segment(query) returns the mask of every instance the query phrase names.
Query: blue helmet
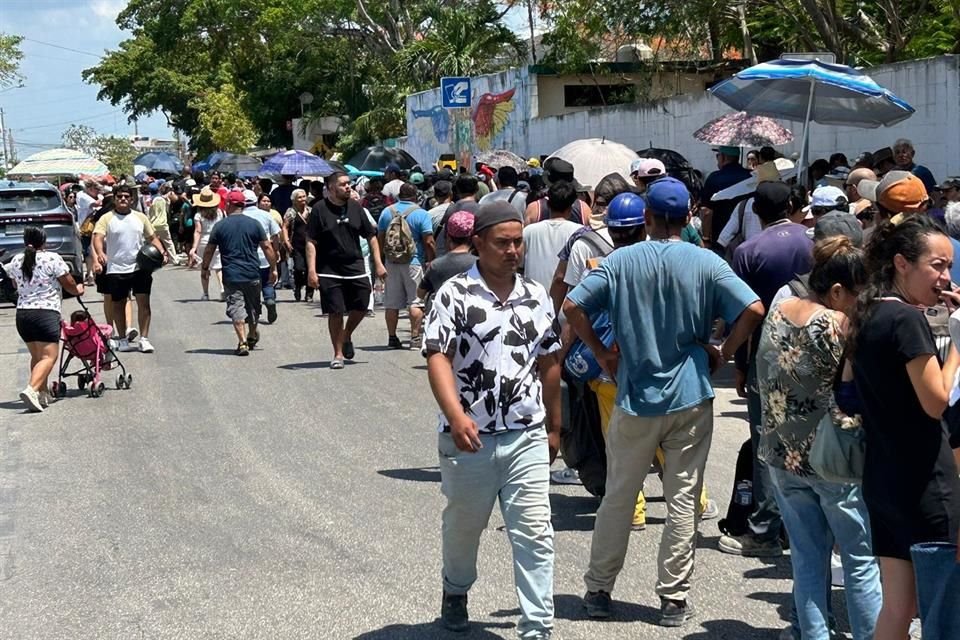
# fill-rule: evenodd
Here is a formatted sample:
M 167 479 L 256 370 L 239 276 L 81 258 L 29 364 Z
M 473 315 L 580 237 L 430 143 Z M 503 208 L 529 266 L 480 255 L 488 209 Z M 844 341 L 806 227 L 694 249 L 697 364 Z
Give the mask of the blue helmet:
M 606 223 L 608 227 L 626 227 L 639 226 L 645 224 L 645 204 L 643 199 L 640 195 L 630 192 L 626 192 L 617 195 L 609 203 L 606 213 Z

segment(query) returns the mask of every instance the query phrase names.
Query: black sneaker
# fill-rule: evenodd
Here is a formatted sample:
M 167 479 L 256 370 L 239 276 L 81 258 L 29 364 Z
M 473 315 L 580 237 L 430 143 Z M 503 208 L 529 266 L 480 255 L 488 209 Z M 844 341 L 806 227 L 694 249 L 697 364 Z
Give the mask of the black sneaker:
M 389 337 L 388 344 L 388 348 L 393 349 L 403 349 L 403 346 L 401 342 L 398 337 L 394 335 Z
M 588 617 L 602 619 L 609 618 L 611 615 L 612 601 L 610 593 L 601 590 L 599 591 L 588 591 L 583 598 L 584 602 L 584 607 Z
M 236 356 L 249 356 L 249 348 L 248 343 L 244 342 L 240 342 L 235 351 Z
M 246 343 L 252 349 L 258 344 L 259 340 L 259 332 L 257 326 L 251 326 L 248 331 Z
M 665 627 L 680 627 L 688 620 L 692 618 L 695 613 L 694 606 L 686 601 L 680 601 L 661 598 L 661 616 L 659 624 Z
M 355 356 L 355 349 L 352 341 L 344 341 L 342 349 L 344 358 L 347 360 L 353 360 Z
M 463 632 L 469 629 L 469 619 L 467 607 L 467 595 L 454 595 L 444 592 L 441 613 L 441 623 L 443 627 L 451 631 L 458 632 Z
M 273 325 L 276 321 L 278 316 L 276 304 L 270 304 L 266 305 L 267 309 L 267 318 L 269 323 Z

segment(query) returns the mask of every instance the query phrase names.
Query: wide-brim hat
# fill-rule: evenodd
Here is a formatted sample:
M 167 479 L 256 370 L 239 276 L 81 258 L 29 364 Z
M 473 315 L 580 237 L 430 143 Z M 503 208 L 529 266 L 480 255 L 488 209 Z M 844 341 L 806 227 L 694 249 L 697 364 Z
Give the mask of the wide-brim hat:
M 220 205 L 221 201 L 221 197 L 219 193 L 215 192 L 208 187 L 204 187 L 201 191 L 193 196 L 192 201 L 193 206 L 200 207 L 216 207 Z

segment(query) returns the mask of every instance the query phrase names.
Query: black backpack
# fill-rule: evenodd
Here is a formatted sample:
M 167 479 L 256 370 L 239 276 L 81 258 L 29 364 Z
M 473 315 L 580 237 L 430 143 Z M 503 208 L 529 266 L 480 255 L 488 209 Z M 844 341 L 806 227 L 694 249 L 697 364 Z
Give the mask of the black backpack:
M 568 399 L 568 418 L 562 422 L 560 451 L 568 467 L 576 470 L 585 489 L 594 496 L 601 497 L 605 494 L 606 464 L 605 443 L 600 423 L 599 403 L 596 394 L 587 386 L 574 381 L 563 373 Z

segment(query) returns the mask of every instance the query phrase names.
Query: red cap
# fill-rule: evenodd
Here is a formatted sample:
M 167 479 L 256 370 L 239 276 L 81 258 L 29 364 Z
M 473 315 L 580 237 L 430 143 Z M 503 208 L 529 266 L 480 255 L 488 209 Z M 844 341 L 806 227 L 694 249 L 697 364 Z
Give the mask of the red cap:
M 245 200 L 243 192 L 237 191 L 230 191 L 226 196 L 225 200 L 228 205 L 230 204 L 237 205 L 242 207 L 245 206 Z

